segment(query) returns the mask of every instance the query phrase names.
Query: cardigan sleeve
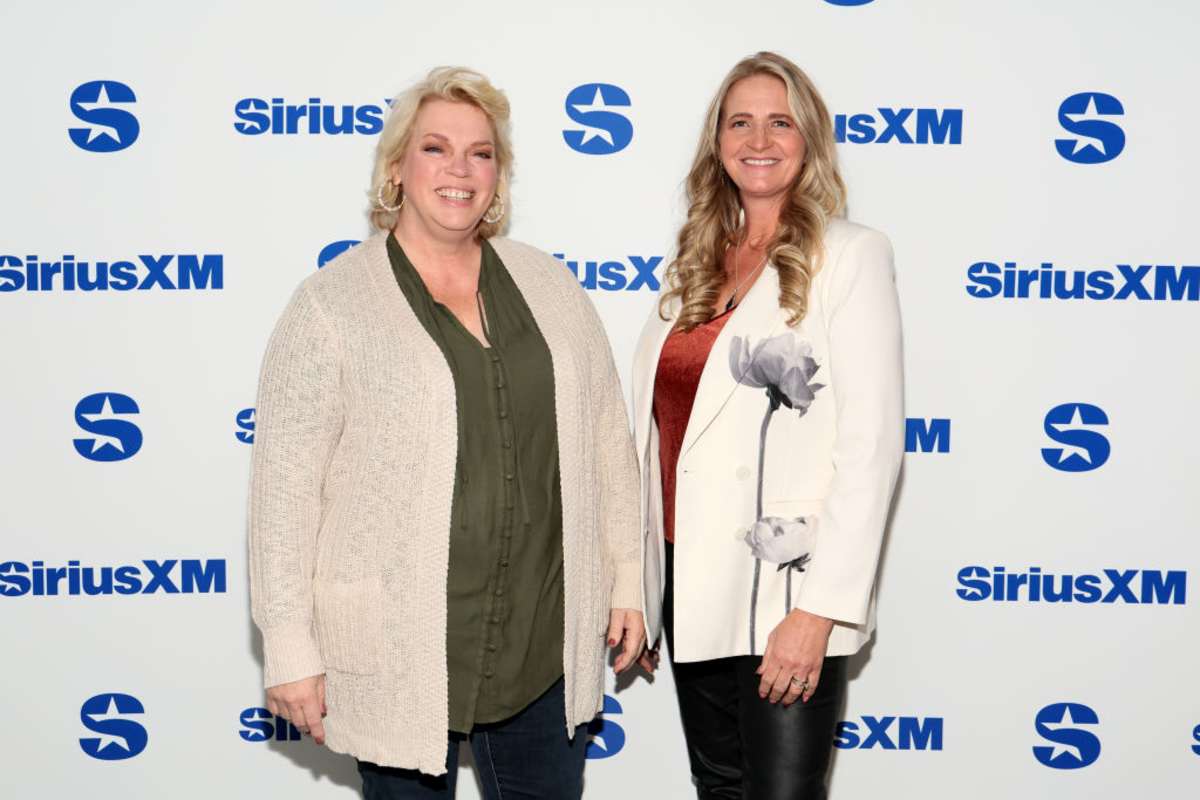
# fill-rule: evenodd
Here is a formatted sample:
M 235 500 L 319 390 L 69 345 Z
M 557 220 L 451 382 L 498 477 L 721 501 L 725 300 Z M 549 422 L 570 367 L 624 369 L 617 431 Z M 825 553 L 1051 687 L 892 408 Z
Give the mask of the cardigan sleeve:
M 264 684 L 268 687 L 323 673 L 325 668 L 313 628 L 313 581 L 317 539 L 321 517 L 321 494 L 325 468 L 341 430 L 342 417 L 339 393 L 340 370 L 336 340 L 310 289 L 303 283 L 293 296 L 270 337 L 259 381 L 249 497 L 249 573 L 252 617 L 262 633 L 264 648 Z
M 639 496 L 640 478 L 625 400 L 604 326 L 590 299 L 575 286 L 593 333 L 588 337 L 590 342 L 591 392 L 595 405 L 593 445 L 597 462 L 600 532 L 613 573 L 611 607 L 640 610 L 642 606 L 641 532 Z
M 814 553 L 798 592 L 796 606 L 808 612 L 850 624 L 866 623 L 884 530 L 903 455 L 903 395 L 901 329 L 891 244 L 883 234 L 866 228 L 846 244 L 830 276 L 828 303 L 829 367 L 836 411 L 836 429 L 832 455 L 834 475 L 817 529 L 817 540 Z

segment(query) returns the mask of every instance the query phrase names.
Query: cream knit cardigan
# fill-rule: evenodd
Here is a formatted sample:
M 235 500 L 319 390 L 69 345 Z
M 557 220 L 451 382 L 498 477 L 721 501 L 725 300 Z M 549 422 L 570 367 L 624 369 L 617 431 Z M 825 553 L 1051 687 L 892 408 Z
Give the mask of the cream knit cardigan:
M 326 674 L 326 746 L 376 764 L 445 773 L 448 727 L 446 632 L 449 530 L 457 451 L 457 420 L 453 378 L 442 354 L 408 305 L 393 276 L 383 234 L 378 234 L 337 258 L 298 287 L 270 339 L 260 376 L 249 504 L 249 566 L 252 616 L 263 635 L 266 687 L 322 673 Z M 492 243 L 527 302 L 552 355 L 561 479 L 565 609 L 564 663 L 567 732 L 595 717 L 603 701 L 604 637 L 611 607 L 641 608 L 639 481 L 626 410 L 604 329 L 589 299 L 570 271 L 550 255 L 512 240 L 493 238 Z

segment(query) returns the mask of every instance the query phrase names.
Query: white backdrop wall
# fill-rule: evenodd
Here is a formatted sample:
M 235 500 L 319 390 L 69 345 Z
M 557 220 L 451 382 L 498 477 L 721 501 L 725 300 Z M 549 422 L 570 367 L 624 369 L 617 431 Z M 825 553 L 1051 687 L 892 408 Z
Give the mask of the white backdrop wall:
M 297 740 L 261 711 L 260 647 L 247 612 L 244 506 L 256 376 L 267 335 L 289 294 L 332 242 L 363 239 L 370 160 L 384 100 L 440 63 L 484 70 L 512 99 L 517 162 L 512 235 L 576 262 L 631 280 L 638 264 L 669 256 L 682 211 L 680 189 L 711 92 L 738 57 L 763 48 L 783 52 L 808 70 L 845 128 L 841 154 L 853 219 L 887 231 L 895 245 L 904 314 L 910 447 L 882 570 L 878 638 L 855 662 L 832 777 L 833 797 L 1192 797 L 1200 774 L 1197 615 L 1198 376 L 1193 351 L 1200 288 L 1195 85 L 1200 11 L 1193 2 L 793 0 L 789 2 L 529 3 L 5 3 L 0 68 L 9 103 L 0 156 L 0 335 L 3 341 L 0 609 L 4 646 L 4 782 L 11 797 L 353 797 L 358 785 L 351 760 Z M 613 686 L 587 769 L 587 797 L 685 798 L 691 792 L 669 671 Z M 656 296 L 648 281 L 637 289 L 591 288 L 625 377 L 635 337 Z M 255 131 L 275 97 L 284 105 L 353 106 L 361 133 Z M 608 115 L 587 116 L 598 85 Z M 89 291 L 101 263 L 107 261 L 108 286 Z

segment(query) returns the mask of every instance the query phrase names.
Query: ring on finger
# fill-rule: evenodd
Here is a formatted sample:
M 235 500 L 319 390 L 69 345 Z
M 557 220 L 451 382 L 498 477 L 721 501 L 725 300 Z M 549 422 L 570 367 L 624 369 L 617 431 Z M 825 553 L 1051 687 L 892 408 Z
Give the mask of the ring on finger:
M 809 682 L 807 678 L 801 679 L 797 676 L 791 676 L 791 682 L 798 690 L 802 694 L 806 692 L 809 687 Z

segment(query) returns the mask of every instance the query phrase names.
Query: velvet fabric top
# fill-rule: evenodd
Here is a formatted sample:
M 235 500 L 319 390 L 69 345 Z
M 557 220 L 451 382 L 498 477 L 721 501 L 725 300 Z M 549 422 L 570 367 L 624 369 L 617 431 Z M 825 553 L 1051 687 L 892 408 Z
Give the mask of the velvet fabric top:
M 677 330 L 670 334 L 663 345 L 656 373 L 653 402 L 653 413 L 659 430 L 659 457 L 661 468 L 664 534 L 666 541 L 674 543 L 676 467 L 702 373 L 716 339 L 732 314 L 730 309 L 688 332 Z

